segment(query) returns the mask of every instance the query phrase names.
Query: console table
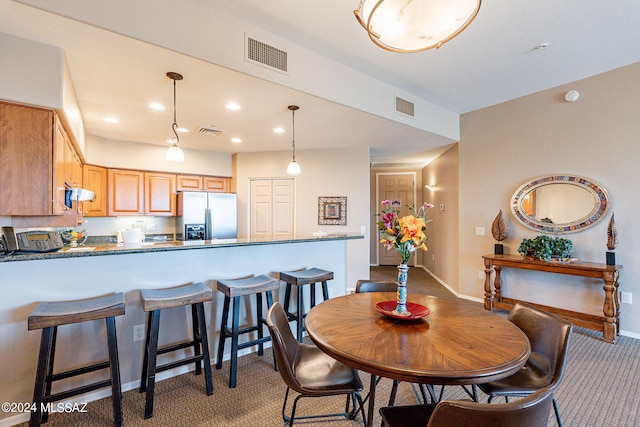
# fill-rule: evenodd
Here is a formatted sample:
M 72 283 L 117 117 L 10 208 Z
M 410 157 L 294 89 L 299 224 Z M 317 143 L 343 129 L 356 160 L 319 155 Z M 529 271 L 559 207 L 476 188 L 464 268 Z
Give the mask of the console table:
M 598 263 L 578 262 L 548 262 L 537 260 L 527 259 L 519 255 L 504 255 L 493 254 L 483 256 L 485 269 L 484 298 L 484 308 L 489 311 L 494 308 L 510 310 L 519 300 L 503 296 L 501 286 L 501 269 L 504 267 L 570 275 L 600 279 L 604 281 L 603 316 L 592 315 L 564 309 L 531 303 L 546 311 L 557 314 L 568 319 L 575 325 L 602 332 L 604 341 L 614 343 L 619 334 L 620 326 L 620 307 L 618 291 L 618 279 L 622 265 L 607 265 Z M 492 270 L 496 272 L 492 288 L 491 277 Z

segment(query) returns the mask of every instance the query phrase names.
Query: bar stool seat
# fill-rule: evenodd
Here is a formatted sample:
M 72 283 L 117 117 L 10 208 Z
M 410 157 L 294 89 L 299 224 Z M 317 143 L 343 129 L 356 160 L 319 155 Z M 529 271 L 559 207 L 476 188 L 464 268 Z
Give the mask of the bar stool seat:
M 148 317 L 144 356 L 141 379 L 140 392 L 146 392 L 145 419 L 151 418 L 153 414 L 155 379 L 156 373 L 192 363 L 195 363 L 195 375 L 201 375 L 201 361 L 204 366 L 207 396 L 213 394 L 213 388 L 206 323 L 204 312 L 204 302 L 212 300 L 212 290 L 203 283 L 194 283 L 194 284 L 162 289 L 144 289 L 140 291 L 141 302 L 144 311 L 148 313 Z M 158 341 L 160 317 L 160 310 L 191 305 L 193 339 L 184 342 L 158 347 Z M 195 355 L 161 365 L 157 365 L 157 356 L 163 354 L 192 347 Z
M 263 356 L 264 343 L 270 341 L 270 335 L 264 335 L 263 328 L 266 324 L 266 319 L 263 315 L 262 294 L 266 294 L 267 308 L 273 305 L 273 298 L 272 291 L 279 289 L 279 281 L 264 275 L 242 279 L 222 280 L 218 281 L 217 288 L 224 296 L 224 301 L 216 365 L 216 369 L 221 369 L 226 339 L 231 337 L 230 371 L 229 388 L 235 388 L 237 381 L 237 356 L 240 349 L 258 345 L 258 355 Z M 255 295 L 256 309 L 256 319 L 255 324 L 243 328 L 239 328 L 240 297 Z M 239 344 L 239 335 L 257 331 L 258 338 Z M 228 323 L 230 304 L 233 299 L 232 327 L 228 328 Z M 274 368 L 278 369 L 274 357 Z
M 48 412 L 43 413 L 42 408 L 48 403 L 54 402 L 102 388 L 111 386 L 114 421 L 115 426 L 121 426 L 123 422 L 121 398 L 121 385 L 117 347 L 117 342 L 115 324 L 115 317 L 125 314 L 125 305 L 123 292 L 109 295 L 79 300 L 44 302 L 40 303 L 28 318 L 28 330 L 42 329 L 41 342 L 36 375 L 33 401 L 35 409 L 30 416 L 30 426 L 35 427 L 48 420 Z M 108 361 L 98 362 L 91 365 L 54 374 L 53 370 L 58 326 L 66 325 L 100 319 L 105 319 L 106 323 L 108 348 Z M 101 381 L 57 393 L 51 394 L 52 382 L 92 372 L 106 368 L 110 369 L 110 379 Z
M 322 287 L 323 301 L 329 300 L 328 288 L 327 281 L 334 279 L 334 272 L 316 268 L 312 268 L 296 271 L 280 272 L 280 280 L 284 281 L 286 285 L 284 304 L 284 309 L 289 321 L 296 321 L 297 327 L 297 341 L 303 342 L 304 320 L 306 314 L 303 307 L 303 293 L 300 286 L 310 284 L 310 309 L 316 306 L 315 283 L 321 283 Z M 289 310 L 292 286 L 297 286 L 297 298 L 296 311 L 292 312 Z

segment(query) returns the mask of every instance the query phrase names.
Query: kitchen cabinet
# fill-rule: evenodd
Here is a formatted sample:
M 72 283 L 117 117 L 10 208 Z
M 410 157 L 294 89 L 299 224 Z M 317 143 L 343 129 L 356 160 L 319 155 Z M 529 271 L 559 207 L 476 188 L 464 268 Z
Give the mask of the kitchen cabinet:
M 11 216 L 33 216 L 62 215 L 66 209 L 64 205 L 64 146 L 59 145 L 64 142 L 63 129 L 54 112 L 50 110 L 0 102 L 0 183 L 0 215 Z
M 144 172 L 144 181 L 145 215 L 164 216 L 176 216 L 176 175 L 163 173 L 149 172 Z
M 146 172 L 134 170 L 108 169 L 107 174 L 108 201 L 107 212 L 108 216 L 143 215 L 166 216 L 175 216 L 176 196 L 176 175 L 156 172 Z
M 77 188 L 83 188 L 83 167 L 82 162 L 71 140 L 68 138 L 66 133 L 64 133 L 64 171 L 65 181 L 70 187 Z
M 95 196 L 92 202 L 82 202 L 82 212 L 85 217 L 102 217 L 107 216 L 107 169 L 103 167 L 92 165 L 84 165 L 82 170 L 83 176 L 82 180 L 83 188 L 93 191 Z
M 197 191 L 220 192 L 229 192 L 230 186 L 230 178 L 224 177 L 192 175 L 177 175 L 177 191 Z
M 108 202 L 107 209 L 108 216 L 135 215 L 143 215 L 144 211 L 144 172 L 132 170 L 107 169 Z

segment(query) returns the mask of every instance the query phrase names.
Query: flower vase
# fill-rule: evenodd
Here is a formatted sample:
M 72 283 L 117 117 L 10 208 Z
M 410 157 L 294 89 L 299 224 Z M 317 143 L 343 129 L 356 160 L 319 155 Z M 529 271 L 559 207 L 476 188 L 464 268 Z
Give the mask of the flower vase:
M 401 264 L 397 266 L 398 270 L 398 278 L 397 299 L 397 303 L 396 308 L 393 312 L 394 315 L 403 316 L 409 316 L 412 314 L 406 309 L 407 295 L 406 285 L 407 283 L 407 274 L 410 267 L 406 264 Z

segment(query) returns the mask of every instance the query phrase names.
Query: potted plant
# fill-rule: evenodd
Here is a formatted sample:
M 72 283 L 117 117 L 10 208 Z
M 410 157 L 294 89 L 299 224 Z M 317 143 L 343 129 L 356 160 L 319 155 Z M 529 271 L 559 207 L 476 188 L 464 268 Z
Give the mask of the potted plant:
M 524 238 L 518 249 L 519 254 L 526 257 L 531 257 L 542 260 L 547 261 L 554 257 L 561 258 L 568 258 L 570 254 L 574 251 L 573 244 L 570 240 L 556 236 L 552 238 L 552 237 L 543 234 L 538 236 L 533 239 Z

